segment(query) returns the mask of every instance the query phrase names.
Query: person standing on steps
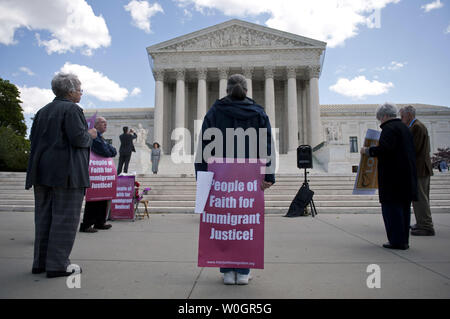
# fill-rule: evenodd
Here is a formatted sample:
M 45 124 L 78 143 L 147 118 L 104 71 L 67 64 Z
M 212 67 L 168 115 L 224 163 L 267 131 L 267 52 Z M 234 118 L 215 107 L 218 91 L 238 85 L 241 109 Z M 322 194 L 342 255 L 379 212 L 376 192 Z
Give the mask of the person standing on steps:
M 123 169 L 124 173 L 128 173 L 128 169 L 129 163 L 131 159 L 132 152 L 136 152 L 133 142 L 133 140 L 137 138 L 137 135 L 132 129 L 128 130 L 128 127 L 124 126 L 123 129 L 123 133 L 119 136 L 121 144 L 119 150 L 119 161 L 117 174 L 120 175 Z

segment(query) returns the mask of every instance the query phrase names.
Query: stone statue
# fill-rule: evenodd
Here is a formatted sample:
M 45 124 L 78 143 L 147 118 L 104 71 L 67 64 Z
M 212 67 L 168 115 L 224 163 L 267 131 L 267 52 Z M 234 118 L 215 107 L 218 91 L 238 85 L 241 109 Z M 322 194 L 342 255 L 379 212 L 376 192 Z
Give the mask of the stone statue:
M 138 125 L 139 128 L 137 130 L 137 137 L 136 144 L 141 145 L 145 145 L 146 139 L 147 141 L 148 130 L 143 128 L 142 124 L 140 122 Z
M 340 139 L 340 134 L 339 129 L 337 126 L 333 125 L 326 128 L 327 141 L 330 143 L 337 143 Z

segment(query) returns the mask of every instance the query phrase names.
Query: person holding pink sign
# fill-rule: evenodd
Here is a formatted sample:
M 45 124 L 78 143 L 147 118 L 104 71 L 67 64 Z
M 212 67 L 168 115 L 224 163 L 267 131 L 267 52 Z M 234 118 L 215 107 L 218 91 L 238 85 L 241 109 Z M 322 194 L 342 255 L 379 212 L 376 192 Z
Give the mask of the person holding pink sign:
M 209 157 L 242 159 L 257 158 L 264 158 L 268 159 L 266 166 L 275 167 L 275 152 L 272 148 L 271 126 L 267 115 L 262 107 L 246 96 L 247 92 L 247 83 L 245 77 L 239 74 L 234 74 L 227 81 L 227 96 L 216 101 L 207 113 L 202 124 L 201 140 L 195 163 L 195 171 L 208 171 L 208 161 Z M 247 285 L 250 278 L 250 268 L 220 268 L 220 272 L 223 273 L 224 284 L 234 284 Z M 264 190 L 268 188 L 275 183 L 275 173 L 266 171 L 264 178 L 259 186 Z M 235 133 L 227 138 L 230 132 Z M 212 149 L 211 154 L 205 154 Z M 211 144 L 218 147 L 211 148 Z
M 111 225 L 106 223 L 108 200 L 92 201 L 86 201 L 82 224 L 80 224 L 80 232 L 93 233 L 97 232 L 98 229 L 106 230 L 112 227 Z M 100 156 L 107 158 L 115 157 L 117 153 L 116 149 L 103 139 L 103 135 L 106 131 L 107 127 L 107 120 L 103 117 L 97 117 L 95 120 L 95 128 L 97 131 L 97 138 L 92 142 L 91 151 Z

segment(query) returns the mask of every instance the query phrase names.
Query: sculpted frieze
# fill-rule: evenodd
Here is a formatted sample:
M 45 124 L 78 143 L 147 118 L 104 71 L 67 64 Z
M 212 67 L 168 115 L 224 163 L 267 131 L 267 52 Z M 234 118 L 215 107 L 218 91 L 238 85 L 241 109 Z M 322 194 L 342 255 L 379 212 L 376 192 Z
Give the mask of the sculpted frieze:
M 320 52 L 316 49 L 312 49 L 272 50 L 268 49 L 261 51 L 249 50 L 244 52 L 224 51 L 207 51 L 199 53 L 193 52 L 176 52 L 158 53 L 153 56 L 154 67 L 163 69 L 181 67 L 191 68 L 202 67 L 213 67 L 226 66 L 230 67 L 235 65 L 262 66 L 262 67 L 270 63 L 276 66 L 297 65 L 310 65 L 312 66 L 320 64 Z
M 271 34 L 234 25 L 223 29 L 181 42 L 162 48 L 160 50 L 176 50 L 178 51 L 194 49 L 219 49 L 236 48 L 259 47 L 306 47 L 311 46 L 310 44 Z

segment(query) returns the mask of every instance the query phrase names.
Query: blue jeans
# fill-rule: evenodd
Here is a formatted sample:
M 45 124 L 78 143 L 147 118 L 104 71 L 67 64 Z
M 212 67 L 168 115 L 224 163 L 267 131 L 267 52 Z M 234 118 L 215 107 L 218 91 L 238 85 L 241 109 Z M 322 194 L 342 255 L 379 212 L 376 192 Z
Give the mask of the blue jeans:
M 231 271 L 235 271 L 235 272 L 240 274 L 247 275 L 249 274 L 250 270 L 249 268 L 220 268 L 220 272 L 223 273 L 229 272 Z

